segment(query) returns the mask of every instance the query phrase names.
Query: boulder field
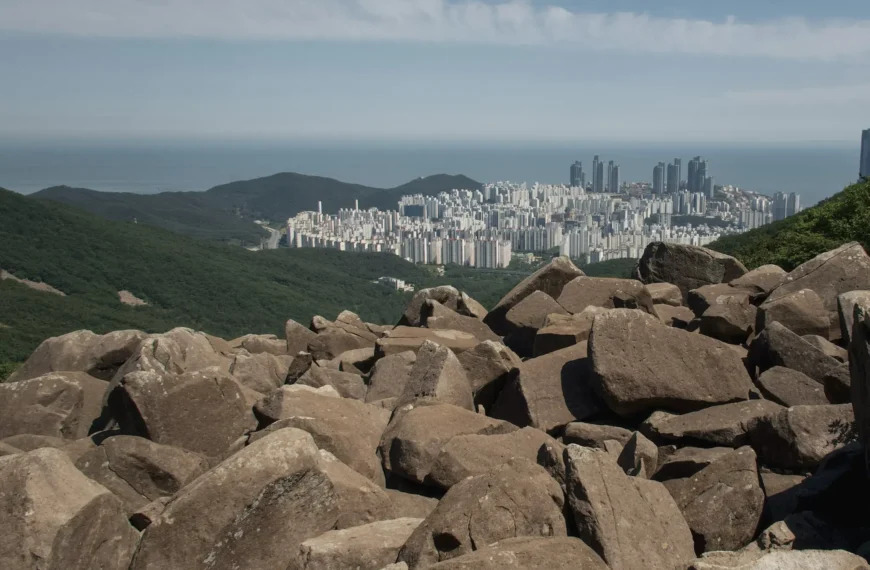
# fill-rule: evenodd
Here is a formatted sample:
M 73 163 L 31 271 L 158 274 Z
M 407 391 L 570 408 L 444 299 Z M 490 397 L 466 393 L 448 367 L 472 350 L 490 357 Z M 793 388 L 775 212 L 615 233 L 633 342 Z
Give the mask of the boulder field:
M 317 315 L 308 325 L 288 320 L 282 336 L 254 334 L 227 340 L 182 327 L 163 333 L 78 331 L 45 340 L 0 389 L 0 569 L 15 570 L 870 570 L 870 258 L 858 244 L 847 244 L 788 272 L 772 265 L 750 271 L 734 258 L 699 247 L 655 242 L 648 247 L 632 279 L 589 278 L 567 258 L 555 258 L 521 283 L 490 311 L 450 285 L 418 291 L 395 326 L 375 325 L 346 310 L 332 320 Z

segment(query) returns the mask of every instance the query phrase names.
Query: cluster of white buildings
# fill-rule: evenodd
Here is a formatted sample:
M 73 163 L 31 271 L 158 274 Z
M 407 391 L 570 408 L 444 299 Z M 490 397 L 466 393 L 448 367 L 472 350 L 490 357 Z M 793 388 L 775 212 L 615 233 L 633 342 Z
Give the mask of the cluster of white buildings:
M 730 187 L 723 188 L 718 199 L 711 199 L 703 193 L 684 190 L 662 194 L 643 191 L 614 194 L 587 192 L 583 187 L 575 186 L 498 182 L 484 185 L 481 190 L 454 190 L 434 196 L 412 195 L 402 197 L 395 211 L 343 209 L 333 216 L 317 212 L 303 212 L 287 221 L 288 246 L 293 247 L 323 247 L 350 251 L 389 252 L 415 263 L 443 265 L 454 264 L 482 268 L 503 268 L 509 265 L 513 252 L 557 252 L 588 263 L 618 258 L 639 258 L 649 242 L 661 241 L 704 246 L 727 233 L 738 233 L 800 210 L 799 196 L 785 196 L 785 207 L 780 214 L 781 197 L 772 199 Z M 675 216 L 694 216 L 718 223 L 692 218 L 695 223 L 675 223 Z

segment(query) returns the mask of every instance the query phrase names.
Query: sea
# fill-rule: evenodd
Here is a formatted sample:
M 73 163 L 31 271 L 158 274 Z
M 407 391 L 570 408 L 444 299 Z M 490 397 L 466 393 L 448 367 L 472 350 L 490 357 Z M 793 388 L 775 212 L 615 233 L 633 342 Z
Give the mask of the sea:
M 114 192 L 153 193 L 172 191 L 202 191 L 224 183 L 290 172 L 329 177 L 347 182 L 386 188 L 397 186 L 416 178 L 440 173 L 463 174 L 481 182 L 510 181 L 517 182 L 568 183 L 570 164 L 580 159 L 590 181 L 593 156 L 619 164 L 622 181 L 650 181 L 656 164 L 682 158 L 684 178 L 690 158 L 703 155 L 716 184 L 731 185 L 769 195 L 779 191 L 800 193 L 803 206 L 811 205 L 843 189 L 857 179 L 859 147 L 842 144 L 797 144 L 787 145 L 739 144 L 674 144 L 512 143 L 339 143 L 213 142 L 131 142 L 127 141 L 79 142 L 0 142 L 0 187 L 28 194 L 57 184 Z

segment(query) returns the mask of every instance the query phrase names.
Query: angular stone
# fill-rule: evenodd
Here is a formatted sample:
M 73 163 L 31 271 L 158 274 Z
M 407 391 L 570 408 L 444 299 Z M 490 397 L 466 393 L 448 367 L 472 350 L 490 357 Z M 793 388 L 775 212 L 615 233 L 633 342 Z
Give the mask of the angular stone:
M 139 435 L 157 443 L 178 447 L 213 457 L 222 456 L 236 440 L 255 427 L 256 421 L 239 385 L 228 377 L 213 371 L 193 372 L 180 375 L 152 372 L 133 372 L 125 376 L 109 396 L 109 402 L 112 413 L 125 433 Z
M 473 411 L 475 410 L 471 385 L 465 373 L 465 369 L 452 351 L 445 347 L 430 341 L 426 341 L 419 350 L 416 361 L 402 394 L 396 403 L 396 407 L 408 404 L 419 398 L 427 398 Z
M 34 378 L 54 372 L 83 372 L 102 380 L 110 380 L 116 372 L 132 354 L 146 334 L 137 330 L 125 330 L 99 335 L 87 330 L 81 330 L 48 339 L 42 342 L 22 366 L 9 376 L 8 383 Z
M 582 276 L 577 278 L 566 284 L 557 300 L 558 304 L 570 313 L 574 314 L 579 313 L 590 306 L 600 307 L 609 309 L 618 307 L 614 303 L 614 297 L 621 292 L 626 298 L 616 302 L 625 309 L 624 303 L 629 299 L 633 300 L 635 307 L 651 314 L 653 302 L 652 298 L 641 282 L 633 279 L 602 278 Z
M 333 529 L 340 513 L 332 482 L 317 468 L 318 451 L 311 436 L 299 430 L 288 428 L 274 433 L 248 446 L 200 477 L 177 493 L 164 512 L 145 530 L 131 570 L 211 570 L 239 568 L 287 568 L 294 559 L 302 542 Z
M 571 422 L 586 419 L 602 410 L 602 404 L 592 390 L 588 382 L 588 363 L 586 342 L 526 361 L 521 364 L 515 377 L 501 392 L 490 413 L 492 417 L 503 419 L 521 427 L 530 426 L 552 434 Z
M 28 453 L 21 453 L 0 459 L 0 557 L 4 570 L 30 570 L 36 568 L 50 570 L 90 570 L 96 568 L 108 570 L 127 570 L 136 546 L 138 534 L 128 523 L 119 500 L 103 487 L 77 471 L 64 453 L 55 449 L 42 449 Z
M 510 423 L 487 417 L 452 405 L 427 403 L 398 409 L 382 437 L 380 447 L 380 455 L 386 470 L 413 482 L 424 483 L 442 448 L 455 436 L 472 434 L 493 435 L 508 433 L 519 429 Z
M 101 414 L 103 396 L 107 383 L 82 372 L 62 372 L 47 374 L 23 381 L 0 383 L 0 439 L 21 434 L 42 435 L 72 440 L 86 437 Z
M 772 322 L 777 321 L 799 336 L 812 335 L 820 335 L 827 338 L 831 327 L 831 314 L 825 307 L 822 300 L 812 289 L 802 289 L 788 294 L 769 299 L 759 307 L 756 328 L 756 332 L 761 332 Z
M 868 566 L 865 559 L 845 551 L 793 550 L 783 550 L 763 551 L 759 550 L 738 553 L 726 552 L 717 552 L 708 557 L 697 560 L 688 566 L 688 570 L 817 570 L 867 570 Z
M 734 297 L 720 297 L 717 303 L 709 307 L 700 317 L 700 330 L 701 334 L 717 339 L 730 344 L 741 344 L 745 342 L 752 332 L 757 320 L 757 309 L 747 301 L 741 301 Z
M 363 348 L 370 348 L 375 346 L 376 336 L 368 331 L 345 325 L 343 327 L 328 325 L 309 342 L 307 352 L 311 353 L 312 357 L 316 360 L 324 359 L 329 360 L 347 351 Z
M 376 354 L 378 358 L 408 351 L 418 352 L 422 345 L 428 340 L 448 348 L 457 354 L 475 347 L 481 341 L 472 335 L 461 331 L 434 329 L 417 328 L 398 326 L 377 341 Z
M 856 427 L 864 452 L 865 464 L 870 470 L 870 300 L 858 299 L 854 308 L 853 318 L 854 322 L 849 352 L 851 383 L 851 398 Z
M 560 455 L 564 446 L 541 431 L 527 427 L 510 433 L 501 435 L 463 435 L 455 436 L 443 446 L 429 473 L 428 482 L 441 488 L 448 489 L 469 476 L 479 475 L 517 458 L 525 459 L 533 463 L 537 463 L 540 449 L 545 446 L 550 446 L 557 450 Z
M 285 338 L 287 345 L 287 354 L 292 355 L 307 351 L 308 345 L 316 337 L 315 333 L 303 325 L 291 319 L 285 323 Z
M 594 317 L 607 309 L 591 306 L 574 315 L 552 314 L 548 316 L 543 328 L 539 329 L 534 339 L 533 346 L 533 357 L 541 356 L 588 341 Z
M 143 531 L 155 520 L 161 515 L 170 501 L 172 497 L 162 497 L 154 501 L 137 510 L 131 514 L 129 520 L 131 525 L 139 531 Z
M 757 386 L 764 397 L 772 401 L 787 407 L 802 405 L 827 405 L 829 401 L 825 395 L 823 386 L 800 372 L 787 368 L 778 366 L 769 369 L 760 375 L 757 382 Z
M 398 560 L 406 562 L 411 570 L 427 567 L 437 562 L 456 558 L 499 541 L 520 536 L 567 536 L 567 531 L 562 512 L 564 498 L 560 487 L 543 468 L 523 460 L 514 460 L 487 473 L 466 479 L 453 486 L 441 500 L 433 513 L 420 524 L 400 551 Z
M 367 388 L 363 379 L 360 375 L 322 367 L 314 365 L 310 367 L 307 372 L 298 379 L 296 384 L 318 388 L 326 386 L 332 386 L 342 397 L 359 400 L 365 400 Z
M 296 383 L 308 370 L 311 366 L 315 365 L 314 359 L 310 353 L 304 352 L 298 352 L 293 358 L 288 368 L 287 375 L 284 383 L 292 385 Z
M 664 483 L 685 517 L 695 539 L 696 552 L 707 552 L 725 550 L 734 551 L 746 546 L 754 536 L 762 515 L 765 497 L 759 483 L 755 452 L 750 447 L 742 447 L 719 458 L 690 478 L 671 480 Z
M 688 324 L 695 318 L 694 313 L 687 307 L 666 305 L 666 304 L 654 305 L 654 314 L 664 323 L 669 326 L 680 328 L 687 328 Z
M 603 451 L 569 445 L 565 453 L 568 498 L 580 538 L 594 549 L 612 569 L 636 570 L 670 570 L 693 559 L 695 554 L 690 530 L 673 499 L 661 483 L 632 477 L 625 474 L 612 457 Z
M 69 444 L 68 440 L 64 440 L 56 437 L 30 434 L 18 434 L 20 435 L 11 436 L 2 440 L 2 443 L 25 452 L 33 451 L 44 448 L 64 449 Z
M 422 289 L 416 292 L 411 301 L 406 308 L 400 321 L 399 326 L 419 327 L 423 326 L 424 320 L 424 307 L 427 301 L 433 300 L 447 308 L 455 311 L 459 308 L 461 300 L 461 294 L 455 287 L 449 286 L 440 286 L 432 288 Z
M 728 283 L 746 274 L 747 270 L 740 262 L 733 257 L 700 247 L 687 245 L 653 242 L 648 245 L 637 267 L 637 278 L 644 283 L 670 283 L 679 287 L 685 300 L 690 291 L 709 284 Z
M 335 523 L 335 528 L 340 529 L 350 528 L 369 523 L 393 518 L 393 504 L 390 498 L 381 487 L 340 461 L 330 452 L 319 449 L 317 465 L 319 470 L 330 480 L 337 500 L 339 511 L 339 516 Z
M 856 436 L 854 415 L 851 404 L 842 405 L 812 406 L 796 406 L 784 409 L 778 414 L 770 418 L 761 418 L 750 434 L 751 443 L 763 464 L 772 467 L 791 470 L 813 469 L 818 466 L 827 455 L 853 441 Z
M 268 393 L 284 384 L 291 361 L 287 356 L 279 357 L 267 352 L 255 354 L 241 353 L 235 355 L 229 370 L 230 375 L 243 386 L 262 394 Z
M 831 251 L 819 255 L 790 272 L 781 285 L 772 291 L 768 299 L 770 301 L 778 299 L 803 289 L 811 289 L 820 297 L 825 308 L 832 313 L 838 310 L 837 299 L 840 294 L 870 288 L 870 259 L 858 242 L 851 242 Z
M 852 333 L 854 322 L 855 306 L 859 304 L 867 306 L 870 306 L 870 291 L 850 291 L 839 295 L 837 300 L 839 321 L 842 340 L 845 346 L 849 345 Z
M 522 356 L 528 356 L 532 354 L 534 341 L 537 332 L 544 327 L 549 315 L 554 314 L 568 315 L 569 313 L 563 308 L 551 297 L 542 291 L 535 291 L 513 307 L 505 316 L 505 344 Z
M 364 375 L 370 372 L 376 361 L 374 347 L 370 348 L 365 348 L 348 351 L 337 356 L 334 360 L 339 362 L 339 370 L 343 372 L 347 372 L 355 374 Z
M 377 360 L 371 372 L 365 402 L 371 403 L 401 396 L 416 361 L 416 353 L 412 351 L 407 351 L 391 355 Z
M 521 359 L 511 350 L 502 344 L 489 341 L 485 341 L 457 356 L 465 371 L 473 392 L 475 405 L 489 411 L 505 385 L 510 379 L 512 374 L 522 363 Z
M 425 302 L 421 315 L 423 326 L 432 329 L 438 329 L 457 330 L 471 334 L 481 341 L 489 341 L 500 342 L 501 338 L 497 335 L 479 318 L 461 315 L 457 312 L 446 307 L 437 301 L 429 299 Z
M 805 335 L 801 338 L 818 349 L 828 356 L 844 363 L 848 363 L 848 351 L 823 337 L 818 335 Z
M 557 537 L 547 538 L 524 537 L 504 540 L 460 557 L 451 559 L 431 566 L 431 570 L 608 570 L 607 566 L 593 550 L 579 539 L 571 537 Z
M 277 335 L 269 334 L 248 334 L 229 342 L 231 346 L 244 349 L 251 354 L 271 354 L 277 356 L 283 356 L 288 354 L 288 347 L 286 339 L 278 339 Z
M 628 475 L 645 479 L 651 478 L 656 470 L 658 461 L 658 449 L 653 442 L 648 439 L 639 432 L 635 432 L 629 440 L 624 444 L 622 452 L 617 456 L 617 463 Z
M 389 412 L 351 399 L 329 397 L 305 391 L 291 391 L 285 385 L 257 405 L 255 410 L 262 423 L 268 425 L 265 433 L 257 432 L 251 436 L 252 442 L 271 432 L 290 426 L 310 433 L 318 447 L 333 454 L 340 460 L 363 475 L 383 486 L 384 476 L 376 453 L 380 440 L 389 420 Z
M 575 278 L 585 274 L 573 264 L 568 257 L 563 256 L 554 259 L 549 263 L 525 279 L 513 289 L 492 309 L 484 320 L 496 334 L 507 335 L 510 331 L 505 319 L 508 312 L 516 305 L 536 291 L 540 291 L 547 294 L 552 298 L 558 298 L 566 284 Z
M 682 446 L 696 444 L 710 445 L 737 448 L 749 444 L 749 434 L 758 420 L 765 418 L 770 419 L 784 409 L 779 404 L 765 400 L 752 400 L 716 406 L 683 415 L 676 415 L 665 412 L 655 412 L 645 422 L 642 429 L 651 437 L 675 442 Z
M 662 481 L 691 477 L 721 457 L 731 452 L 731 448 L 720 447 L 708 448 L 683 447 L 670 454 L 662 461 L 661 454 L 658 469 L 652 479 Z
M 143 438 L 127 436 L 115 436 L 107 439 L 100 445 L 77 460 L 76 466 L 81 472 L 113 492 L 123 503 L 125 512 L 131 515 L 154 500 L 173 495 L 208 469 L 209 465 L 203 456 L 171 446 L 160 445 Z
M 683 298 L 682 293 L 678 286 L 668 283 L 651 283 L 645 285 L 646 290 L 652 299 L 654 305 L 667 305 L 675 307 L 683 306 Z
M 850 401 L 851 395 L 849 367 L 828 356 L 781 324 L 773 322 L 752 342 L 749 349 L 748 362 L 752 369 L 757 368 L 760 373 L 776 366 L 782 366 L 802 373 L 825 386 L 825 394 L 832 403 L 844 403 Z
M 745 305 L 749 306 L 752 294 L 750 290 L 735 288 L 728 284 L 714 284 L 704 286 L 689 292 L 687 302 L 689 307 L 697 317 L 701 317 L 704 313 L 712 307 L 732 303 Z
M 765 506 L 765 520 L 772 521 L 781 521 L 798 509 L 799 486 L 806 480 L 806 475 L 794 475 L 775 473 L 763 468 L 760 473 L 761 484 L 766 497 Z
M 407 518 L 381 521 L 342 530 L 335 530 L 305 541 L 301 544 L 298 559 L 292 570 L 331 570 L 342 569 L 365 570 L 379 570 L 394 561 L 400 549 L 414 530 L 421 523 L 423 519 Z
M 390 499 L 393 507 L 393 516 L 396 518 L 415 518 L 424 519 L 429 516 L 439 503 L 438 499 L 426 496 L 414 494 L 392 489 L 387 489 L 386 492 Z
M 730 285 L 736 288 L 752 290 L 758 293 L 766 295 L 781 284 L 786 278 L 787 272 L 779 266 L 773 265 L 765 265 L 755 269 L 736 279 L 730 282 Z
M 484 306 L 473 298 L 462 292 L 458 305 L 457 312 L 463 315 L 474 317 L 483 320 L 487 316 L 488 312 Z
M 613 411 L 625 417 L 656 409 L 665 409 L 680 412 L 694 411 L 705 407 L 748 399 L 751 383 L 741 358 L 728 345 L 707 337 L 668 327 L 656 319 L 637 311 L 618 309 L 596 316 L 589 344 L 589 359 L 591 363 L 590 383 Z
M 562 439 L 565 445 L 572 444 L 599 449 L 604 449 L 603 445 L 606 440 L 614 440 L 620 442 L 623 446 L 633 437 L 633 431 L 614 426 L 593 424 L 578 422 L 571 422 L 565 428 Z

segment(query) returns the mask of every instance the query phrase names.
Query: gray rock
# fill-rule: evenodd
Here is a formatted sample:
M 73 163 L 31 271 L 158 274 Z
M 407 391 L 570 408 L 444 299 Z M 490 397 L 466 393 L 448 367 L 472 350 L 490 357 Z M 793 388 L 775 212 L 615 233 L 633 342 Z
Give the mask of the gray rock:
M 762 332 L 770 323 L 775 321 L 780 323 L 799 336 L 812 335 L 819 335 L 827 338 L 831 329 L 831 313 L 826 308 L 822 300 L 812 289 L 801 289 L 785 295 L 781 295 L 769 299 L 759 307 L 756 325 L 756 332 Z
M 416 353 L 412 351 L 401 352 L 377 360 L 371 372 L 365 402 L 370 403 L 391 398 L 398 398 L 403 392 L 408 379 L 416 361 Z
M 870 470 L 870 299 L 858 299 L 854 308 L 852 336 L 849 351 L 851 382 L 851 397 L 856 427 L 864 450 L 865 462 Z
M 524 537 L 504 540 L 460 557 L 441 562 L 430 567 L 433 570 L 608 570 L 607 566 L 593 550 L 579 539 L 571 537 Z
M 663 461 L 661 453 L 658 468 L 653 479 L 659 481 L 665 481 L 691 477 L 709 465 L 714 461 L 731 452 L 731 448 L 720 447 L 708 448 L 683 447 L 666 456 Z
M 479 344 L 480 340 L 468 333 L 460 331 L 441 329 L 429 329 L 398 326 L 377 341 L 376 354 L 378 358 L 404 352 L 409 350 L 417 353 L 426 341 L 430 341 L 448 348 L 457 354 L 473 348 Z
M 763 418 L 770 419 L 784 409 L 780 404 L 765 400 L 752 400 L 710 407 L 699 411 L 677 416 L 666 412 L 655 412 L 647 419 L 642 428 L 650 437 L 675 442 L 681 446 L 699 444 L 737 448 L 749 443 L 749 434 L 759 420 Z
M 263 394 L 268 393 L 284 384 L 292 360 L 286 356 L 279 357 L 267 352 L 252 354 L 244 352 L 235 355 L 229 370 L 230 375 L 243 386 Z
M 316 337 L 315 333 L 303 325 L 291 319 L 285 323 L 285 338 L 287 346 L 287 354 L 292 355 L 307 351 L 308 345 Z
M 685 300 L 689 291 L 705 285 L 730 282 L 746 274 L 748 270 L 735 258 L 705 248 L 686 245 L 655 242 L 648 245 L 637 267 L 637 278 L 644 283 L 671 283 L 680 288 Z
M 737 568 L 743 570 L 867 570 L 868 566 L 865 560 L 853 554 L 843 551 L 820 551 L 816 550 L 786 551 L 775 550 L 770 552 L 762 551 L 754 551 L 742 553 L 717 552 L 696 561 L 688 566 L 688 570 L 731 570 Z
M 652 299 L 655 305 L 667 305 L 675 307 L 683 306 L 683 297 L 679 287 L 670 283 L 651 283 L 644 286 Z
M 288 345 L 286 339 L 279 339 L 276 335 L 270 334 L 248 334 L 228 342 L 233 348 L 241 348 L 252 354 L 271 354 L 275 356 L 286 356 L 288 353 Z
M 735 297 L 720 297 L 716 303 L 703 312 L 700 318 L 700 333 L 730 344 L 741 344 L 745 342 L 753 331 L 757 318 L 757 309 L 746 300 L 741 300 Z
M 461 298 L 461 294 L 455 287 L 449 286 L 440 286 L 432 288 L 422 289 L 416 292 L 403 314 L 398 326 L 421 327 L 425 320 L 424 311 L 424 307 L 427 301 L 433 300 L 451 310 L 455 311 L 460 308 Z
M 543 328 L 539 329 L 534 338 L 532 356 L 536 357 L 544 355 L 588 341 L 594 317 L 598 314 L 607 310 L 599 307 L 589 306 L 581 312 L 574 315 L 564 315 L 557 313 L 548 315 Z
M 335 529 L 341 529 L 350 528 L 374 522 L 393 518 L 393 504 L 390 498 L 381 487 L 340 461 L 330 452 L 319 449 L 317 462 L 318 470 L 327 477 L 332 486 L 338 506 L 339 515 L 335 523 Z
M 696 317 L 690 308 L 681 306 L 673 306 L 665 304 L 654 305 L 654 314 L 664 323 L 669 326 L 680 328 L 687 328 L 688 324 Z
M 651 478 L 656 470 L 658 461 L 658 449 L 654 443 L 638 432 L 634 432 L 631 438 L 624 444 L 622 452 L 617 456 L 617 463 L 628 475 L 646 479 Z
M 437 301 L 429 299 L 425 302 L 421 315 L 423 326 L 432 329 L 439 329 L 458 330 L 471 334 L 481 341 L 489 341 L 500 342 L 501 338 L 497 335 L 479 318 L 461 315 L 457 312 L 446 307 Z
M 549 315 L 555 314 L 568 315 L 569 313 L 556 302 L 553 298 L 542 291 L 535 291 L 513 307 L 505 316 L 504 320 L 505 334 L 505 344 L 522 356 L 530 356 L 533 352 L 533 347 L 536 334 L 544 327 Z
M 366 570 L 378 570 L 394 561 L 400 549 L 417 526 L 421 523 L 423 519 L 404 518 L 392 520 L 381 521 L 342 530 L 329 531 L 315 538 L 306 540 L 301 544 L 298 559 L 291 570 L 330 570 L 343 569 Z
M 337 356 L 334 360 L 339 362 L 339 371 L 362 375 L 368 374 L 371 370 L 376 361 L 374 347 L 370 348 L 364 348 L 348 351 Z
M 761 485 L 766 497 L 765 506 L 765 520 L 772 521 L 781 521 L 798 509 L 799 486 L 806 480 L 806 475 L 794 475 L 776 473 L 764 468 L 760 472 Z
M 414 494 L 392 489 L 387 489 L 386 492 L 392 504 L 393 510 L 393 516 L 396 518 L 411 518 L 424 519 L 428 517 L 438 504 L 438 499 L 422 495 Z
M 417 359 L 402 393 L 395 405 L 399 407 L 410 403 L 419 398 L 427 398 L 473 411 L 475 410 L 471 385 L 462 365 L 453 352 L 445 347 L 427 340 L 417 354 Z
M 787 407 L 802 405 L 825 405 L 829 403 L 824 391 L 823 385 L 796 370 L 778 366 L 769 369 L 760 375 L 757 382 L 757 386 L 765 398 Z
M 575 314 L 580 313 L 589 306 L 607 308 L 615 308 L 619 305 L 625 308 L 624 303 L 633 300 L 635 307 L 651 314 L 653 302 L 652 297 L 641 282 L 633 279 L 604 278 L 581 276 L 566 284 L 557 300 L 558 304 L 570 313 Z M 615 300 L 619 293 L 624 294 Z
M 752 291 L 747 289 L 742 289 L 733 287 L 729 284 L 721 283 L 702 286 L 689 292 L 687 302 L 688 306 L 694 313 L 697 317 L 701 317 L 706 311 L 715 306 L 733 303 L 745 305 L 749 306 L 752 296 Z
M 513 372 L 518 369 L 522 362 L 518 355 L 502 344 L 489 341 L 485 341 L 457 356 L 465 371 L 473 392 L 475 405 L 489 411 Z
M 840 327 L 842 339 L 844 346 L 848 346 L 851 338 L 854 319 L 855 306 L 859 303 L 863 305 L 870 305 L 870 291 L 851 291 L 840 295 L 839 294 L 837 302 Z
M 831 342 L 822 336 L 814 335 L 804 335 L 802 339 L 814 346 L 825 354 L 841 362 L 846 363 L 848 362 L 848 351 L 845 349 Z
M 755 269 L 736 279 L 730 282 L 733 287 L 737 288 L 753 290 L 758 293 L 766 295 L 781 284 L 786 278 L 787 272 L 780 267 L 775 265 L 765 265 Z
M 593 424 L 580 422 L 571 422 L 565 428 L 562 439 L 565 444 L 575 444 L 585 447 L 589 447 L 599 449 L 604 449 L 604 442 L 608 440 L 614 440 L 619 442 L 624 445 L 632 438 L 633 432 L 623 428 L 614 426 Z
M 367 388 L 364 379 L 358 374 L 344 372 L 334 369 L 321 367 L 316 365 L 311 367 L 297 380 L 296 384 L 318 388 L 329 386 L 333 387 L 342 397 L 361 401 L 365 400 Z

